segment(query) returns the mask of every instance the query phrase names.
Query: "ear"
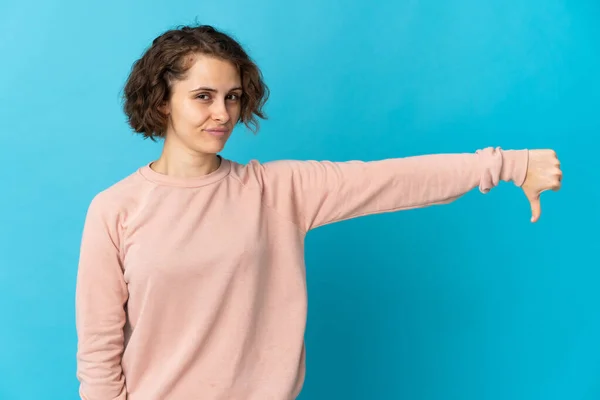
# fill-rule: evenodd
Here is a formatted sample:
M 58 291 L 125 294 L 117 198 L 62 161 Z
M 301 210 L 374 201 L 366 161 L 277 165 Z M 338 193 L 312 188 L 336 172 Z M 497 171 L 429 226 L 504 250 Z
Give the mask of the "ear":
M 170 113 L 170 105 L 168 101 L 163 101 L 163 103 L 158 107 L 159 111 L 165 115 L 169 115 Z

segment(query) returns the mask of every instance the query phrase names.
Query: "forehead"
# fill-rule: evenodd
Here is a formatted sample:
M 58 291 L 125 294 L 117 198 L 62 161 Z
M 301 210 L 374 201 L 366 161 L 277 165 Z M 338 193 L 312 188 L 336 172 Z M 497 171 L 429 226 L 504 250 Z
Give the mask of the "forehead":
M 204 55 L 195 55 L 185 62 L 191 64 L 182 83 L 192 86 L 207 86 L 219 90 L 229 90 L 240 85 L 241 80 L 238 68 L 231 62 L 213 57 Z

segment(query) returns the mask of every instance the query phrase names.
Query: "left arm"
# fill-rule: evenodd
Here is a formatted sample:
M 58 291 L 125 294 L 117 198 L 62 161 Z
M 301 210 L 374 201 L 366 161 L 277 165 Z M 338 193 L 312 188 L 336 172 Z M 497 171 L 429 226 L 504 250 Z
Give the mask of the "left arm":
M 305 231 L 330 223 L 365 215 L 402 210 L 452 202 L 476 187 L 485 194 L 501 181 L 513 181 L 518 187 L 524 184 L 527 173 L 529 150 L 502 150 L 498 148 L 487 148 L 474 153 L 426 155 L 367 162 L 357 161 L 344 162 L 290 161 L 278 161 L 262 164 L 254 163 L 254 169 L 260 181 L 265 201 L 285 217 L 293 221 Z

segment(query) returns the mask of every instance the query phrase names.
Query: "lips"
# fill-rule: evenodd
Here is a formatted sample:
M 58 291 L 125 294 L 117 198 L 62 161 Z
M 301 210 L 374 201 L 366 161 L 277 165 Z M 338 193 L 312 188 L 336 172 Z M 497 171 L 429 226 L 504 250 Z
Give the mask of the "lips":
M 205 129 L 206 132 L 213 136 L 219 137 L 223 136 L 227 134 L 228 130 L 224 128 L 215 128 L 213 129 Z

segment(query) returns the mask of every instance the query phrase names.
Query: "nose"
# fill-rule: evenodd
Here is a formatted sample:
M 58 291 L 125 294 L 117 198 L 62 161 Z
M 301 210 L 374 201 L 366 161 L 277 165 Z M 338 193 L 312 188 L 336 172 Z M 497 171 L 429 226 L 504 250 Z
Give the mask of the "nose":
M 226 106 L 224 101 L 214 101 L 212 105 L 211 106 L 212 119 L 221 123 L 225 123 L 229 121 L 230 117 Z

